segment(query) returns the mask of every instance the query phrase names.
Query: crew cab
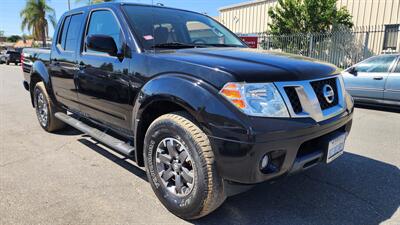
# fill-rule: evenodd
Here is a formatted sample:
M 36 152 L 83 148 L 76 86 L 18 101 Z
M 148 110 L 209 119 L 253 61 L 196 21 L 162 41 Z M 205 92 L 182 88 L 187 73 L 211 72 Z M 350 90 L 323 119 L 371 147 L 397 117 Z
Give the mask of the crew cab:
M 159 199 L 169 211 L 184 219 L 196 219 L 208 214 L 220 206 L 227 197 L 241 192 L 258 183 L 265 182 L 299 172 L 321 163 L 330 163 L 343 153 L 345 141 L 351 128 L 353 111 L 353 100 L 345 90 L 340 71 L 334 66 L 307 58 L 280 53 L 251 49 L 234 34 L 218 22 L 203 14 L 160 6 L 120 3 L 106 3 L 88 6 L 72 10 L 64 14 L 56 27 L 51 50 L 42 50 L 29 49 L 30 53 L 24 55 L 23 69 L 25 78 L 24 86 L 29 92 L 41 127 L 48 132 L 59 130 L 67 124 L 78 129 L 131 159 L 146 170 L 148 181 Z

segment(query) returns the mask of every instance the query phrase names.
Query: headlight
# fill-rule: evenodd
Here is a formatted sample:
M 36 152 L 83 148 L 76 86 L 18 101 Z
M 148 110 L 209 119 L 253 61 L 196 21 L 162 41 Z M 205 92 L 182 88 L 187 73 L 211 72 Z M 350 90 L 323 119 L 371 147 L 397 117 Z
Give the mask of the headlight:
M 221 89 L 220 93 L 234 105 L 243 112 L 250 116 L 273 117 L 289 117 L 289 114 L 285 104 L 280 94 L 274 85 L 275 84 L 269 83 L 228 83 Z

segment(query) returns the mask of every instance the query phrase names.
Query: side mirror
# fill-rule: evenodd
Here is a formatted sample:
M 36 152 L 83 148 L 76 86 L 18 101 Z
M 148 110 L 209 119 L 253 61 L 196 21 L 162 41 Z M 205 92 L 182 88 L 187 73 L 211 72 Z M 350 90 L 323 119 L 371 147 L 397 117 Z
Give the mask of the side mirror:
M 111 36 L 105 35 L 88 35 L 86 39 L 86 47 L 91 50 L 101 52 L 107 53 L 111 56 L 117 56 L 118 52 L 118 49 L 114 40 Z
M 355 67 L 351 67 L 346 71 L 349 73 L 355 76 L 357 76 L 357 71 Z

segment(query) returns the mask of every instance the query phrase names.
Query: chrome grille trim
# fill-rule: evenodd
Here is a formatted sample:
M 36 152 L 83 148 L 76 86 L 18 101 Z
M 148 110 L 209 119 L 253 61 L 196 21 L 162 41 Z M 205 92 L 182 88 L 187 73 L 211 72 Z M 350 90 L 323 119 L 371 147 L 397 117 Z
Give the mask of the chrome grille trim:
M 346 108 L 344 83 L 341 75 L 332 76 L 319 79 L 311 80 L 283 82 L 276 82 L 274 83 L 283 98 L 288 109 L 289 113 L 292 118 L 311 118 L 318 122 L 331 118 L 345 111 Z M 332 107 L 322 110 L 320 103 L 314 89 L 311 85 L 311 82 L 322 80 L 331 79 L 335 77 L 337 86 L 338 96 L 338 104 Z M 291 102 L 286 93 L 285 87 L 294 87 L 296 91 L 302 107 L 303 111 L 299 113 L 295 113 L 292 106 Z

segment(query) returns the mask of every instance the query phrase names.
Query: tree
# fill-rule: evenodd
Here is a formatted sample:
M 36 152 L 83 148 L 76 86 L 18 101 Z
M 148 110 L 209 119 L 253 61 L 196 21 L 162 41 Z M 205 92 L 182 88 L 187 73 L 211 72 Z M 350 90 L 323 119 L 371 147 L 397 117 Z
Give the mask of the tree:
M 353 26 L 352 17 L 345 7 L 338 9 L 336 5 L 337 0 L 278 0 L 277 6 L 272 8 L 268 12 L 272 20 L 269 24 L 271 34 L 275 34 L 279 35 L 283 34 L 300 33 L 327 32 L 338 27 L 345 27 L 350 28 Z
M 32 35 L 24 34 L 22 36 L 22 40 L 26 41 L 25 40 L 33 39 L 33 36 Z
M 41 40 L 44 47 L 46 46 L 46 38 L 48 35 L 48 26 L 50 22 L 53 27 L 57 26 L 56 25 L 55 12 L 48 4 L 47 6 L 46 0 L 27 0 L 25 7 L 20 13 L 22 20 L 21 29 L 23 30 L 26 28 L 31 32 L 35 40 Z
M 0 30 L 0 37 L 4 37 L 4 31 L 2 30 Z
M 12 35 L 8 37 L 7 40 L 9 42 L 16 42 L 22 39 L 22 37 L 18 35 Z

